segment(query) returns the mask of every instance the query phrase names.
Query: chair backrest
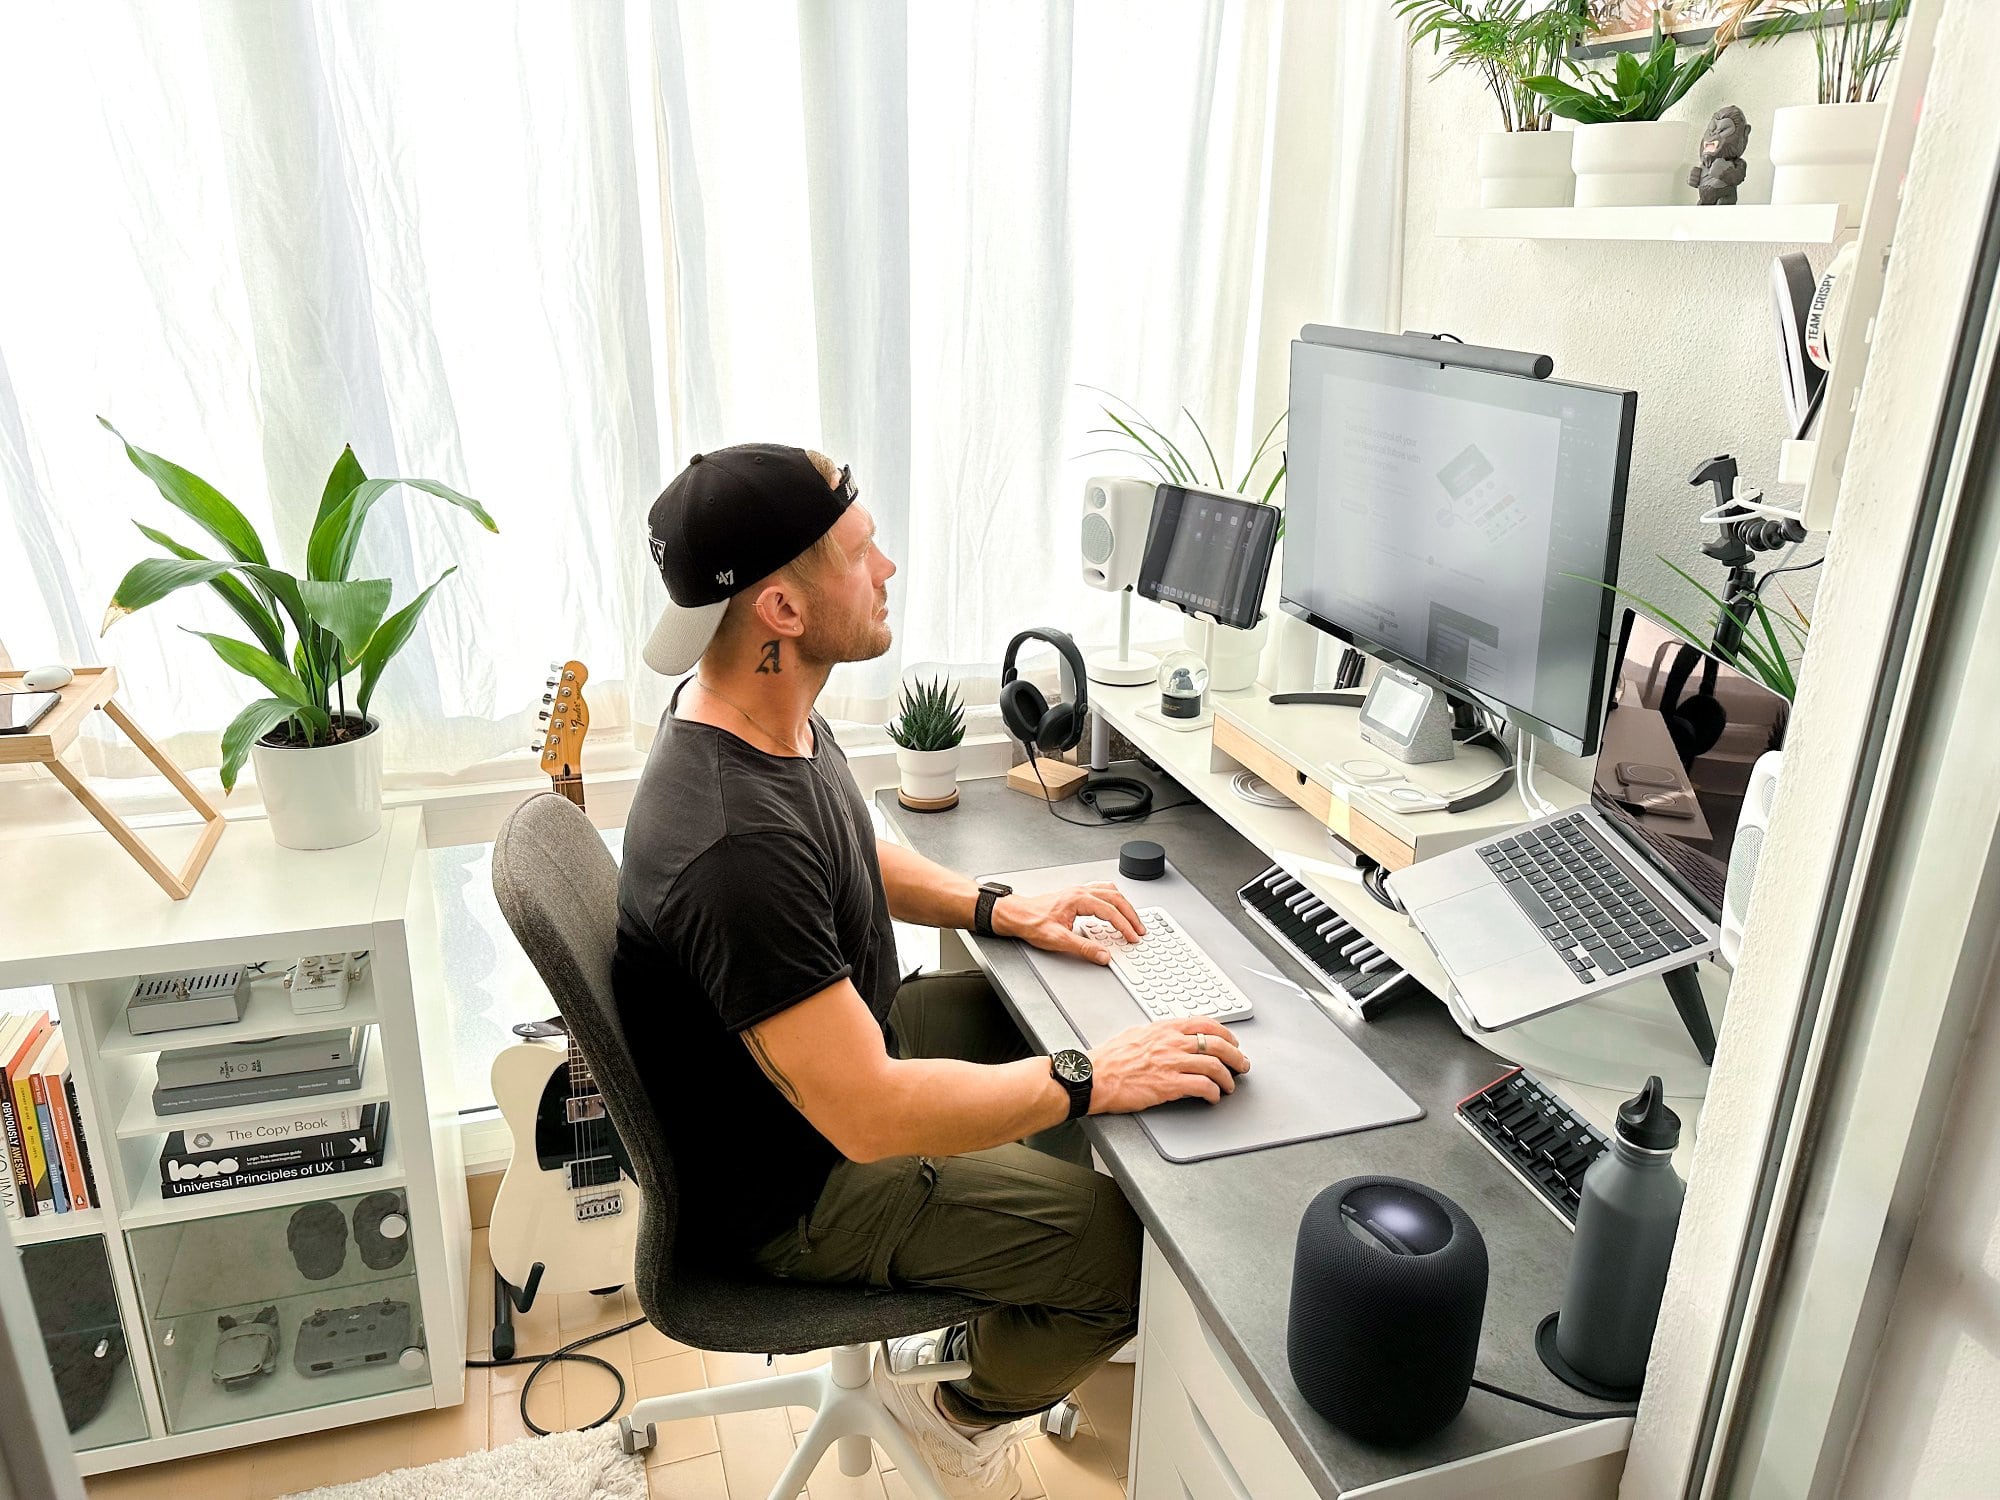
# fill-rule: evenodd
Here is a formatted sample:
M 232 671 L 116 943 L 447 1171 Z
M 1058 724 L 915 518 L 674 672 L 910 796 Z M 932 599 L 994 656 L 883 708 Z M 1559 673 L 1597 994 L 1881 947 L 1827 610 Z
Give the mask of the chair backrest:
M 494 893 L 508 925 L 549 990 L 594 1079 L 626 1153 L 642 1198 L 635 1285 L 648 1318 L 659 1324 L 655 1300 L 663 1300 L 672 1269 L 677 1212 L 676 1176 L 667 1140 L 626 1039 L 613 991 L 613 960 L 616 946 L 618 865 L 582 811 L 563 796 L 550 792 L 531 797 L 508 816 L 496 841 L 492 866 Z

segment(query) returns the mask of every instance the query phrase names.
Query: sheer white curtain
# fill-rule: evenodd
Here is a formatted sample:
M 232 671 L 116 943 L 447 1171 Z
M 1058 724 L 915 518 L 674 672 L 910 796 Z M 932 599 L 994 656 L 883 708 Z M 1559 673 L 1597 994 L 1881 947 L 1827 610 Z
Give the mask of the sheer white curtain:
M 313 4 L 215 0 L 198 6 L 11 7 L 0 18 L 0 162 L 16 212 L 0 246 L 0 637 L 16 660 L 113 661 L 132 709 L 186 765 L 213 766 L 217 731 L 254 691 L 176 627 L 235 628 L 216 600 L 192 592 L 96 633 L 116 579 L 148 548 L 131 517 L 204 544 L 129 465 L 95 416 L 212 480 L 295 562 L 327 467 L 348 440 L 371 472 L 436 477 L 485 501 L 502 528 L 492 537 L 418 495 L 379 509 L 361 563 L 409 591 L 459 563 L 380 695 L 392 772 L 452 776 L 518 750 L 530 736 L 544 663 L 575 654 L 591 664 L 598 727 L 651 726 L 665 697 L 637 654 L 661 592 L 641 542 L 645 506 L 691 451 L 753 437 L 809 443 L 851 463 L 895 559 L 896 653 L 835 678 L 835 715 L 879 722 L 901 670 L 946 663 L 978 680 L 1019 625 L 1055 621 L 1087 637 L 1109 629 L 1114 602 L 1077 581 L 1073 510 L 1085 476 L 1132 467 L 1085 453 L 1100 384 L 1163 414 L 1186 404 L 1239 457 L 1283 406 L 1285 342 L 1310 318 L 1393 323 L 1404 65 L 1399 32 L 1374 3 L 887 4 L 841 3 Z M 99 769 L 131 768 L 102 746 Z

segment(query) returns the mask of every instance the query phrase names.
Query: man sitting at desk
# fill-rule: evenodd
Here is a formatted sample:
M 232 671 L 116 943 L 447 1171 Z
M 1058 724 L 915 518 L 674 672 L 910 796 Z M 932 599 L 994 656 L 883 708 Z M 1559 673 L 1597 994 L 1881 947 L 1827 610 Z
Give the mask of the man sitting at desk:
M 696 669 L 676 690 L 635 793 L 624 840 L 615 978 L 620 1014 L 673 1149 L 681 1190 L 680 1247 L 796 1279 L 952 1289 L 993 1301 L 937 1354 L 970 1361 L 970 1378 L 944 1385 L 877 1385 L 953 1494 L 1006 1497 L 1018 1493 L 1015 1423 L 1062 1398 L 1134 1333 L 1141 1230 L 1115 1183 L 1082 1165 L 1012 1143 L 1090 1112 L 1132 1111 L 1187 1096 L 1218 1100 L 1248 1065 L 1228 1030 L 1208 1019 L 1135 1026 L 1089 1054 L 1088 1076 L 1066 1082 L 1019 1035 L 978 973 L 899 980 L 891 920 L 974 929 L 1106 963 L 1108 954 L 1072 930 L 1078 915 L 1099 916 L 1131 938 L 1143 931 L 1131 904 L 1110 882 L 1038 896 L 982 896 L 971 880 L 874 836 L 869 811 L 814 701 L 835 663 L 877 658 L 890 647 L 885 584 L 894 572 L 847 472 L 802 449 L 750 444 L 695 457 L 652 506 L 649 544 L 673 598 L 645 651 L 648 663 L 669 676 Z M 1067 1154 L 1088 1157 L 1072 1125 Z

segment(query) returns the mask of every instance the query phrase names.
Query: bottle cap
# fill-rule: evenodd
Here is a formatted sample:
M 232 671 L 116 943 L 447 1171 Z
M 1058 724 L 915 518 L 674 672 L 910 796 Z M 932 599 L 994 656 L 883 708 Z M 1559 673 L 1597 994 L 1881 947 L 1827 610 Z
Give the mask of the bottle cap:
M 1648 1078 L 1638 1095 L 1621 1105 L 1617 1117 L 1617 1130 L 1620 1137 L 1631 1145 L 1645 1150 L 1671 1151 L 1678 1146 L 1681 1124 L 1678 1115 L 1666 1105 L 1662 1079 L 1656 1075 Z

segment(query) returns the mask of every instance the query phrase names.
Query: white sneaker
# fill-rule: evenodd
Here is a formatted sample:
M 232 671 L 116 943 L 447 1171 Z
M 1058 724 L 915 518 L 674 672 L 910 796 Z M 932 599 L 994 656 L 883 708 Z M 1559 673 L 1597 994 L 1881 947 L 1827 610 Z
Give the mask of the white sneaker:
M 955 1500 L 1017 1500 L 1025 1488 L 1016 1463 L 1020 1451 L 1020 1423 L 1009 1422 L 968 1436 L 940 1410 L 935 1400 L 941 1382 L 932 1379 L 902 1384 L 889 1377 L 895 1368 L 909 1369 L 936 1360 L 941 1333 L 928 1333 L 886 1341 L 875 1362 L 871 1379 L 876 1394 L 910 1437 L 945 1492 Z

